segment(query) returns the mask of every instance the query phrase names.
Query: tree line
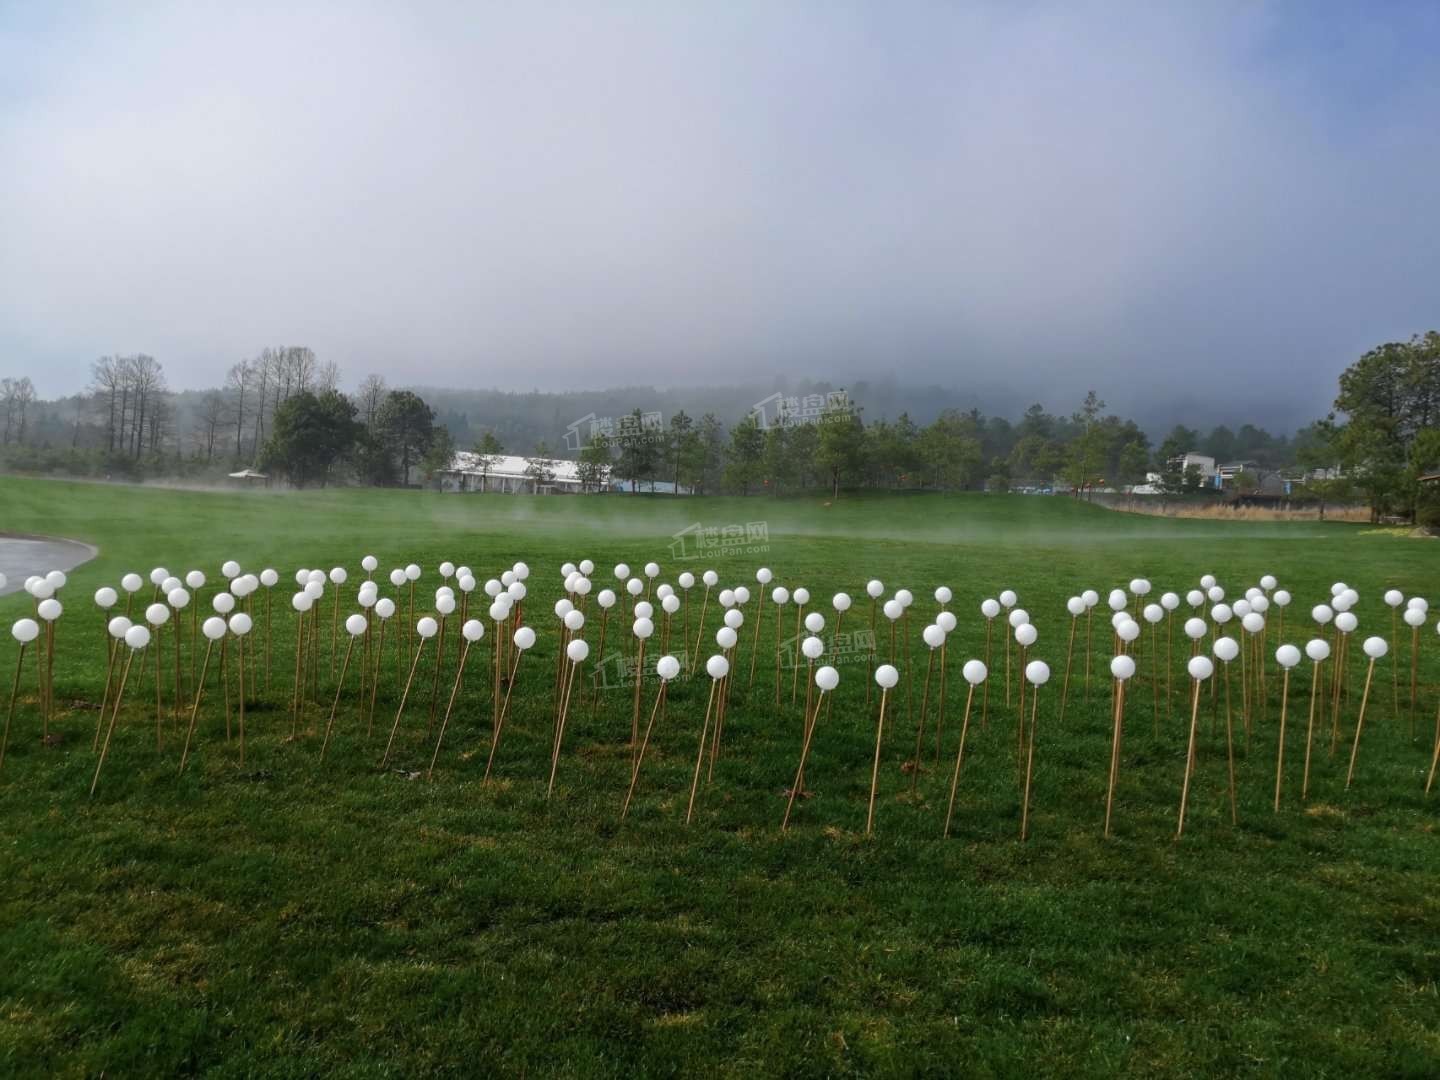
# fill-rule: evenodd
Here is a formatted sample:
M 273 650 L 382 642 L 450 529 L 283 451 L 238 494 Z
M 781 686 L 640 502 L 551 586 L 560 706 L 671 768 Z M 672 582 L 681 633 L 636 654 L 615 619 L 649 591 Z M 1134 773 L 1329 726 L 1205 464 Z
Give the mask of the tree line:
M 1405 341 L 1385 343 L 1367 352 L 1341 374 L 1333 411 L 1304 430 L 1303 455 L 1308 462 L 1338 465 L 1338 473 L 1326 480 L 1335 489 L 1360 495 L 1369 503 L 1374 521 L 1389 518 L 1440 526 L 1440 480 L 1425 480 L 1440 473 L 1440 331 L 1431 330 Z
M 1135 421 L 1113 414 L 1094 390 L 1069 413 L 1053 413 L 1037 402 L 1014 421 L 971 409 L 945 408 L 928 423 L 916 423 L 909 412 L 866 421 L 863 407 L 821 383 L 780 401 L 773 414 L 739 405 L 731 416 L 709 410 L 694 418 L 684 408 L 616 410 L 620 419 L 566 451 L 576 459 L 582 485 L 596 491 L 614 482 L 633 492 L 663 488 L 701 493 L 774 494 L 853 488 L 896 490 L 1067 489 L 1076 493 L 1135 485 L 1158 475 L 1160 490 L 1178 495 L 1200 487 L 1200 477 L 1180 472 L 1177 461 L 1190 450 L 1268 470 L 1291 468 L 1320 499 L 1365 498 L 1376 518 L 1434 518 L 1437 483 L 1423 479 L 1440 469 L 1440 331 L 1367 351 L 1341 375 L 1333 412 L 1289 437 L 1249 424 L 1201 431 L 1177 424 L 1156 447 Z M 341 369 L 303 346 L 276 346 L 232 365 L 222 386 L 207 391 L 171 392 L 161 363 L 146 354 L 105 356 L 94 362 L 86 392 L 53 402 L 39 401 L 29 377 L 0 379 L 0 458 L 8 468 L 122 476 L 209 476 L 251 465 L 300 485 L 344 482 L 383 485 L 433 481 L 451 465 L 456 446 L 471 446 L 485 471 L 513 444 L 536 483 L 548 482 L 560 457 L 550 438 L 529 438 L 541 418 L 558 441 L 580 399 L 575 395 L 498 395 L 500 410 L 525 401 L 526 434 L 507 438 L 507 416 L 440 413 L 415 390 L 389 388 L 380 376 L 367 376 L 352 395 L 340 391 Z M 640 391 L 612 391 L 608 400 L 642 397 Z
M 38 401 L 30 377 L 0 379 L 0 466 L 14 470 L 135 480 L 153 478 L 212 480 L 251 466 L 299 485 L 352 482 L 382 485 L 412 482 L 420 466 L 436 467 L 442 456 L 447 465 L 454 445 L 432 409 L 410 390 L 391 390 L 379 376 L 367 376 L 353 396 L 340 392 L 341 368 L 302 346 L 270 346 L 230 367 L 222 386 L 204 391 L 172 392 L 162 364 L 147 353 L 104 355 L 92 363 L 85 391 L 56 401 Z

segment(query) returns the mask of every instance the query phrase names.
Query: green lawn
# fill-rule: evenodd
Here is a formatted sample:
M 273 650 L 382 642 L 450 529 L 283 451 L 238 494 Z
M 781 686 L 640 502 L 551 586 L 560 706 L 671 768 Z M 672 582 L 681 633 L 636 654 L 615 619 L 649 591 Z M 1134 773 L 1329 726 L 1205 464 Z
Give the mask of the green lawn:
M 1440 797 L 1423 797 L 1440 679 L 1440 641 L 1424 629 L 1414 738 L 1406 710 L 1409 644 L 1402 629 L 1399 717 L 1388 657 L 1378 668 L 1353 788 L 1343 786 L 1364 664 L 1353 658 L 1339 754 L 1318 738 L 1309 804 L 1298 801 L 1310 665 L 1293 682 L 1284 808 L 1272 811 L 1280 680 L 1246 750 L 1238 745 L 1239 827 L 1231 827 L 1225 782 L 1224 713 L 1203 697 L 1199 762 L 1183 841 L 1173 841 L 1190 715 L 1177 638 L 1173 698 L 1162 701 L 1157 738 L 1149 682 L 1132 688 L 1112 839 L 1102 837 L 1110 722 L 1107 680 L 1086 700 L 1077 676 L 1063 727 L 1056 716 L 1071 593 L 1145 577 L 1182 593 L 1211 571 L 1236 595 L 1270 571 L 1295 595 L 1284 636 L 1303 645 L 1310 609 L 1339 577 L 1361 591 L 1360 634 L 1390 635 L 1384 588 L 1434 592 L 1440 547 L 1350 525 L 1231 525 L 1132 517 L 1052 498 L 973 496 L 821 500 L 463 497 L 387 491 L 209 494 L 0 478 L 0 529 L 78 537 L 101 548 L 64 591 L 55 669 L 58 745 L 42 746 L 29 663 L 0 781 L 0 1072 L 30 1075 L 260 1074 L 821 1075 L 847 1074 L 1416 1075 L 1440 1074 Z M 821 722 L 789 834 L 778 828 L 800 749 L 800 708 L 772 707 L 774 625 L 767 600 L 754 690 L 736 685 L 719 762 L 687 828 L 685 810 L 708 679 L 677 683 L 623 828 L 618 814 L 629 776 L 630 690 L 620 687 L 571 714 L 554 797 L 546 801 L 560 563 L 594 558 L 598 590 L 617 561 L 662 563 L 662 582 L 713 565 L 726 585 L 749 583 L 760 564 L 824 602 L 839 588 L 858 597 L 852 624 L 867 621 L 866 579 L 911 589 L 917 718 L 924 661 L 919 636 L 940 583 L 956 591 L 942 765 L 931 741 L 914 797 L 906 770 L 916 734 L 900 693 L 887 717 L 875 835 L 864 836 L 876 710 L 866 706 L 865 661 L 845 663 L 832 714 Z M 295 568 L 347 565 L 346 614 L 367 552 L 389 568 L 416 561 L 430 597 L 442 559 L 471 564 L 482 581 L 523 558 L 533 569 L 526 615 L 541 637 L 522 669 L 495 779 L 481 786 L 490 730 L 488 668 L 474 659 L 433 782 L 425 782 L 430 681 L 418 678 L 390 770 L 377 765 L 400 690 L 392 655 L 368 739 L 349 680 L 326 762 L 318 762 L 325 707 L 311 706 L 304 736 L 288 742 Z M 149 678 L 123 712 L 96 798 L 88 798 L 104 664 L 94 590 L 130 571 L 203 569 L 214 583 L 227 559 L 278 570 L 274 690 L 251 698 L 243 768 L 212 677 L 189 770 L 176 779 L 181 734 L 167 714 L 158 753 Z M 1056 676 L 1041 698 L 1029 841 L 1020 843 L 1014 708 L 1007 709 L 997 649 L 988 728 L 973 720 L 951 839 L 940 838 L 963 701 L 959 665 L 985 648 L 978 602 L 1008 586 L 1018 591 Z M 670 557 L 677 531 L 764 521 L 767 552 L 679 563 Z M 5 624 L 28 612 L 28 597 L 0 599 Z M 0 640 L 0 675 L 13 674 L 14 641 Z M 1095 633 L 1097 655 L 1110 644 L 1103 602 Z M 326 652 L 318 697 L 333 693 Z

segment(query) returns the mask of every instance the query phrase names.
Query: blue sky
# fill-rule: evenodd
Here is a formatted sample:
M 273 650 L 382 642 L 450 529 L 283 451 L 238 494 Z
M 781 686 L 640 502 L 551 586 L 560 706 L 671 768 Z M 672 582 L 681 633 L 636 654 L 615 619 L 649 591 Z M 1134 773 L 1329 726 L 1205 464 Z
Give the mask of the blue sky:
M 0 373 L 32 375 L 46 394 L 73 389 L 100 353 L 145 350 L 160 358 L 177 387 L 216 383 L 230 363 L 269 344 L 306 342 L 356 380 L 368 372 L 434 384 L 556 388 L 718 382 L 782 371 L 843 381 L 884 376 L 963 387 L 1007 386 L 1066 410 L 1092 385 L 1117 408 L 1221 410 L 1240 421 L 1311 416 L 1327 407 L 1338 371 L 1367 347 L 1439 325 L 1440 4 L 1332 3 L 1073 4 L 615 3 L 0 5 Z

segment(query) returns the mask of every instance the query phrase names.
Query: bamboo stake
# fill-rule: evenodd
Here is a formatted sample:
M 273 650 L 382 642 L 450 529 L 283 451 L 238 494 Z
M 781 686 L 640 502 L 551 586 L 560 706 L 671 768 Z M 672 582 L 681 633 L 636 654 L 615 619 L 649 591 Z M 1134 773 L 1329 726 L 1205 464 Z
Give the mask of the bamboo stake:
M 1280 806 L 1282 790 L 1285 741 L 1286 717 L 1288 702 L 1288 688 L 1290 673 L 1290 667 L 1283 667 L 1282 672 L 1282 698 L 1280 715 L 1274 803 L 1274 812 L 1278 813 Z M 1233 763 L 1232 765 L 1232 814 L 1233 812 Z
M 566 684 L 565 693 L 561 710 L 558 729 L 556 735 L 549 782 L 547 789 L 547 800 L 552 794 L 566 723 L 570 699 L 570 694 L 578 664 L 572 662 Z
M 1070 680 L 1074 643 L 1078 618 L 1073 616 L 1068 637 L 1066 664 L 1062 690 L 1062 699 L 1058 722 L 1063 725 L 1068 697 L 1068 685 Z
M 1040 694 L 1040 687 L 1038 684 L 1032 687 L 1030 695 L 1031 703 L 1031 711 L 1022 813 L 1021 838 L 1022 842 L 1028 839 L 1028 820 L 1032 780 L 1038 706 L 1038 701 Z M 1022 680 L 1024 670 L 1022 666 Z
M 239 701 L 238 718 L 239 740 L 239 764 L 243 768 L 245 760 L 245 735 L 246 703 L 245 662 L 244 635 L 239 635 L 238 640 L 239 664 L 238 681 Z
M 570 712 L 570 690 L 575 684 L 575 672 L 577 665 L 572 661 L 569 674 L 564 685 L 564 696 L 560 705 L 560 723 L 554 734 L 554 749 L 550 758 L 550 785 L 543 794 L 548 800 L 554 789 L 554 774 L 560 763 L 560 751 L 564 743 L 564 724 Z
M 1316 699 L 1318 690 L 1322 677 L 1320 670 L 1321 660 L 1316 660 L 1313 665 L 1312 674 L 1312 684 L 1310 698 L 1309 717 L 1307 727 L 1306 746 L 1302 784 L 1302 802 L 1308 798 L 1308 785 L 1313 738 Z
M 108 726 L 90 791 L 90 798 L 94 796 L 101 770 L 106 759 L 117 716 L 121 705 L 130 667 L 134 657 L 134 650 L 131 650 L 126 659 L 110 720 Z
M 1428 795 L 1433 784 L 1436 772 L 1437 764 L 1440 764 L 1440 739 L 1435 740 L 1435 746 L 1432 756 L 1432 760 L 1425 787 L 1425 794 Z M 1437 709 L 1437 727 L 1440 727 L 1440 709 Z
M 774 699 L 774 705 L 777 709 L 780 705 L 781 663 L 781 644 L 783 605 L 775 604 L 776 624 L 774 657 L 775 663 Z
M 21 642 L 7 713 L 3 736 L 0 736 L 0 767 L 3 767 L 4 760 L 11 724 L 13 718 L 23 666 L 25 653 L 28 643 Z
M 987 672 L 991 669 L 992 643 L 991 637 L 993 622 L 993 618 L 987 618 L 986 623 L 985 665 Z M 988 730 L 988 701 L 989 681 L 988 676 L 982 686 L 982 730 Z M 1088 670 L 1089 656 L 1087 639 L 1087 704 L 1088 702 Z
M 108 707 L 113 678 L 114 662 L 118 641 L 110 637 L 107 629 L 107 658 L 105 687 L 102 699 L 102 706 L 97 717 L 97 722 L 92 744 L 92 752 L 98 752 L 100 735 Z
M 1418 654 L 1420 626 L 1412 626 L 1411 668 L 1410 693 L 1410 711 L 1412 731 L 1413 729 L 1417 690 Z
M 406 681 L 395 719 L 380 766 L 383 769 L 388 763 L 396 734 L 406 704 L 413 679 L 421 657 L 423 653 L 424 637 L 420 637 L 420 643 L 415 652 Z
M 441 614 L 438 623 L 437 644 L 432 682 L 432 689 L 426 729 L 427 737 L 433 726 L 438 703 L 438 690 L 445 649 L 446 626 L 448 619 L 447 615 Z
M 505 720 L 508 714 L 508 706 L 518 675 L 518 669 L 525 650 L 517 647 L 507 686 L 503 704 L 492 734 L 491 747 L 481 784 L 488 783 L 488 781 Z
M 1371 657 L 1367 670 L 1367 674 L 1354 737 L 1345 786 L 1346 790 L 1350 788 L 1361 736 L 1367 703 L 1377 657 Z
M 667 695 L 669 679 L 662 679 L 660 687 L 648 719 L 629 787 L 622 806 L 621 821 L 625 820 L 638 782 L 638 778 L 655 721 L 656 715 Z
M 974 693 L 974 684 L 970 683 L 968 687 L 966 704 L 962 722 L 962 729 L 950 788 L 949 799 L 943 837 L 948 839 L 958 783 L 968 731 L 969 720 Z
M 866 706 L 867 712 L 870 705 L 875 665 L 876 622 L 878 605 L 878 598 L 871 596 L 870 635 L 867 665 L 866 694 Z
M 921 759 L 921 749 L 928 706 L 929 689 L 934 665 L 935 649 L 931 648 L 929 652 L 922 694 L 922 707 L 917 729 L 916 744 L 911 775 L 911 789 L 912 795 L 916 792 Z
M 692 819 L 699 778 L 704 759 L 712 709 L 716 700 L 718 680 L 712 677 L 710 692 L 707 701 L 707 705 L 698 745 L 697 757 L 692 780 L 692 786 L 689 798 L 685 823 L 689 825 Z
M 880 708 L 877 728 L 875 754 L 872 769 L 872 778 L 867 815 L 866 836 L 872 835 L 875 802 L 878 785 L 878 771 L 889 687 L 882 687 L 880 698 Z
M 367 743 L 373 734 L 373 725 L 375 704 L 381 672 L 383 666 L 384 640 L 388 618 L 380 618 L 380 629 L 371 677 L 369 702 L 367 720 Z
M 355 641 L 355 635 L 349 635 L 337 685 L 326 727 L 319 759 L 322 764 L 327 750 L 331 735 L 338 704 L 343 688 L 349 664 Z M 243 733 L 242 735 L 242 748 L 243 746 Z
M 786 810 L 782 819 L 782 834 L 788 831 L 788 823 L 796 796 L 802 787 L 805 767 L 813 735 L 815 725 L 813 717 L 807 717 L 803 726 L 804 734 L 802 745 L 802 751 L 796 777 L 789 793 Z M 817 717 L 821 702 L 817 701 L 814 712 Z M 823 691 L 820 696 L 822 701 L 824 696 Z
M 1117 785 L 1123 730 L 1123 718 L 1126 680 L 1117 678 L 1113 696 L 1114 702 L 1112 709 L 1112 740 L 1103 837 L 1110 838 L 1114 791 Z
M 1093 606 L 1087 603 L 1086 610 L 1086 648 L 1085 671 L 1085 701 L 1087 708 L 1090 700 L 1091 676 L 1091 648 L 1093 632 Z M 988 666 L 988 635 L 987 637 L 987 668 Z
M 792 666 L 791 706 L 795 705 L 797 696 L 798 676 L 798 662 Z M 802 624 L 803 604 L 797 604 L 797 608 L 794 639 L 797 643 L 801 641 L 800 633 Z
M 155 646 L 154 655 L 155 659 L 154 668 L 155 699 L 156 709 L 155 713 L 156 723 L 157 751 L 162 749 L 161 702 L 161 636 L 158 630 L 152 632 L 152 641 Z M 144 669 L 142 660 L 142 677 Z
M 691 661 L 692 668 L 697 663 L 704 635 L 704 622 L 711 586 L 707 581 L 698 620 L 698 625 L 693 657 Z
M 940 649 L 940 671 L 936 733 L 936 741 L 935 764 L 938 769 L 940 761 L 944 723 L 946 710 L 948 633 L 943 640 Z
M 765 596 L 765 589 L 763 585 L 759 589 L 759 596 L 755 619 L 755 628 L 752 640 L 752 653 L 747 684 L 747 691 L 753 688 L 756 661 L 758 657 L 758 647 L 761 627 L 763 620 L 763 611 Z
M 468 639 L 464 639 L 458 663 L 454 682 L 438 735 L 435 749 L 427 775 L 427 782 L 431 779 L 445 733 L 460 687 L 471 643 Z
M 599 661 L 596 666 L 593 679 L 592 702 L 592 711 L 598 707 L 598 699 L 601 677 L 605 663 L 605 656 L 604 652 L 609 609 L 602 609 L 602 616 L 597 655 Z M 685 639 L 688 643 L 688 620 Z
M 632 768 L 634 764 L 634 754 L 638 748 L 639 736 L 639 717 L 641 692 L 643 684 L 644 662 L 647 640 L 643 638 L 637 638 L 637 658 L 635 672 L 635 684 L 633 697 L 632 720 L 632 730 L 630 746 L 632 751 Z
M 198 713 L 198 709 L 201 702 L 206 677 L 213 647 L 213 641 L 208 641 L 203 663 L 200 668 L 199 680 L 196 684 L 196 690 L 177 776 L 182 775 L 186 764 Z
M 1193 679 L 1192 708 L 1186 766 L 1182 789 L 1176 840 L 1180 840 L 1183 834 L 1190 783 L 1194 769 L 1199 700 L 1201 679 Z

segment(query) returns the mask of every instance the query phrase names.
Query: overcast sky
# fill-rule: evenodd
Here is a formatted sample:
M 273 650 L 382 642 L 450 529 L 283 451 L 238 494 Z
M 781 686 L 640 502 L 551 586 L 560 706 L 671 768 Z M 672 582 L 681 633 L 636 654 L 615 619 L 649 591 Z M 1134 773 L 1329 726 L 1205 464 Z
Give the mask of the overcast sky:
M 1088 385 L 1116 404 L 1193 395 L 1329 403 L 1336 373 L 1368 346 L 1440 325 L 1440 3 L 1102 3 L 582 2 L 379 4 L 0 4 L 0 374 L 31 374 L 44 395 L 75 389 L 98 354 L 146 350 L 161 360 L 177 388 L 216 384 L 230 363 L 269 344 L 306 344 L 341 364 L 350 384 L 372 370 L 399 382 L 542 389 L 727 382 L 780 370 L 841 381 L 886 376 L 956 385 L 1002 379 L 1065 411 Z

